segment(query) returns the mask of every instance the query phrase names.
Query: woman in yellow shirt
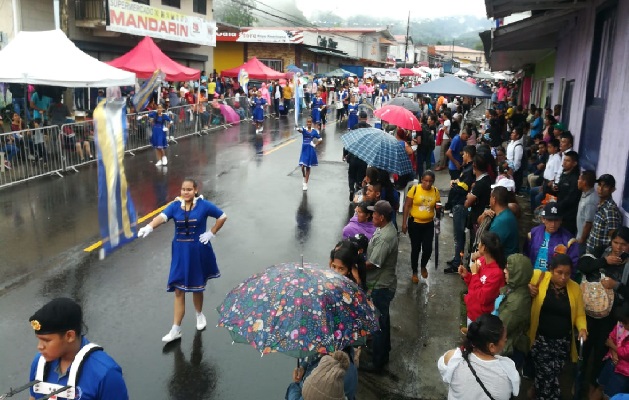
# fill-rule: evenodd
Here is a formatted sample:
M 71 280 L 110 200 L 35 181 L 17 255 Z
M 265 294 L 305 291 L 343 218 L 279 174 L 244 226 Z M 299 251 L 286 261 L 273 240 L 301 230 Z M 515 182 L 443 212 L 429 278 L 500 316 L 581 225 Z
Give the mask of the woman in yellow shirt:
M 421 272 L 422 278 L 426 279 L 428 275 L 426 266 L 432 254 L 432 243 L 434 235 L 434 228 L 435 204 L 441 202 L 439 192 L 433 185 L 435 181 L 435 174 L 430 170 L 426 170 L 421 177 L 421 184 L 415 185 L 409 190 L 405 201 L 404 208 L 402 230 L 403 234 L 408 232 L 411 242 L 411 255 L 412 283 L 419 283 L 418 272 L 419 253 L 422 252 L 421 265 Z

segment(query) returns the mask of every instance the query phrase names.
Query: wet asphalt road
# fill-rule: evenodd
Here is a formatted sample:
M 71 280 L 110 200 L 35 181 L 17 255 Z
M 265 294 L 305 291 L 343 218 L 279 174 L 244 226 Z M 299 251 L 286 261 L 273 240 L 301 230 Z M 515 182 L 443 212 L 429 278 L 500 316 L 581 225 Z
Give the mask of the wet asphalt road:
M 278 354 L 262 357 L 248 345 L 232 344 L 227 331 L 215 327 L 217 316 L 215 309 L 228 291 L 250 275 L 276 263 L 300 260 L 301 254 L 307 262 L 326 263 L 330 248 L 335 244 L 348 217 L 346 166 L 341 160 L 342 146 L 339 135 L 330 123 L 323 135 L 324 141 L 317 149 L 320 165 L 313 169 L 308 192 L 302 192 L 300 171 L 297 167 L 301 141 L 294 129 L 291 123 L 267 120 L 261 143 L 255 140 L 250 124 L 212 131 L 207 135 L 182 140 L 168 149 L 169 163 L 167 168 L 155 168 L 153 151 L 140 152 L 126 158 L 127 175 L 138 215 L 143 216 L 176 197 L 183 177 L 194 177 L 200 184 L 200 193 L 226 211 L 228 221 L 213 242 L 222 277 L 209 282 L 205 297 L 205 311 L 209 328 L 197 334 L 191 297 L 187 300 L 182 341 L 164 347 L 160 339 L 171 327 L 173 295 L 165 291 L 173 229 L 172 224 L 163 225 L 147 238 L 135 241 L 100 262 L 95 253 L 84 253 L 83 249 L 98 240 L 96 201 L 96 165 L 89 165 L 62 178 L 44 178 L 0 191 L 0 246 L 2 253 L 0 269 L 0 359 L 3 364 L 0 375 L 0 393 L 27 382 L 30 364 L 36 352 L 36 341 L 27 319 L 39 307 L 54 297 L 67 296 L 77 299 L 83 306 L 89 339 L 103 346 L 122 366 L 131 399 L 283 399 L 295 363 L 294 359 Z M 265 155 L 256 155 L 261 145 Z

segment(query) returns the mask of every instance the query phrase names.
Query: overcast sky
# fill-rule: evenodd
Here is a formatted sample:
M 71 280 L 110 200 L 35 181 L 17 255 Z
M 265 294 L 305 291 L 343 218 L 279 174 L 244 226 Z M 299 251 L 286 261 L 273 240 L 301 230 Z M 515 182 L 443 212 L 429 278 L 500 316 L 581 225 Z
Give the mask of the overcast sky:
M 365 14 L 380 15 L 388 17 L 398 17 L 406 20 L 410 8 L 411 14 L 411 19 L 436 18 L 447 16 L 459 16 L 463 15 L 486 16 L 485 11 L 484 0 L 448 0 L 444 1 L 430 0 L 315 0 L 295 0 L 297 5 L 308 19 L 315 9 L 331 11 L 343 17 L 354 14 Z

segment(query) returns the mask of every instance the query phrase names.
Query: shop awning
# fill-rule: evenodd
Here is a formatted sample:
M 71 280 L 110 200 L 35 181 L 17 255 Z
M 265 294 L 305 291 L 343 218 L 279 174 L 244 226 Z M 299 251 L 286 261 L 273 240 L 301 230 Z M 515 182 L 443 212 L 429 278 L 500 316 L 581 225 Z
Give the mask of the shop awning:
M 573 11 L 585 7 L 590 0 L 485 0 L 486 13 L 488 18 L 502 18 L 514 14 L 529 11 L 566 10 Z
M 555 49 L 560 31 L 565 31 L 576 23 L 576 12 L 572 10 L 560 10 L 558 11 L 551 11 L 488 31 L 481 32 L 479 35 L 482 41 L 487 59 L 492 70 L 508 70 L 517 71 L 525 64 L 533 64 L 546 56 Z

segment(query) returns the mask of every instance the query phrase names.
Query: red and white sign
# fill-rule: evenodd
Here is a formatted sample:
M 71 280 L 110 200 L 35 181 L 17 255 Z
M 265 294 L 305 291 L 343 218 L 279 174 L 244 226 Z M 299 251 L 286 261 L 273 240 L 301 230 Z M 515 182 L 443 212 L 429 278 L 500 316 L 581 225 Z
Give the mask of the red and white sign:
M 168 40 L 211 46 L 216 46 L 216 21 L 207 21 L 203 18 L 161 9 L 127 0 L 108 0 L 108 23 L 106 30 L 141 36 L 146 36 Z
M 238 42 L 261 43 L 271 43 L 298 44 L 303 43 L 303 31 L 290 30 L 256 29 L 246 29 L 239 32 L 217 32 L 217 42 Z

